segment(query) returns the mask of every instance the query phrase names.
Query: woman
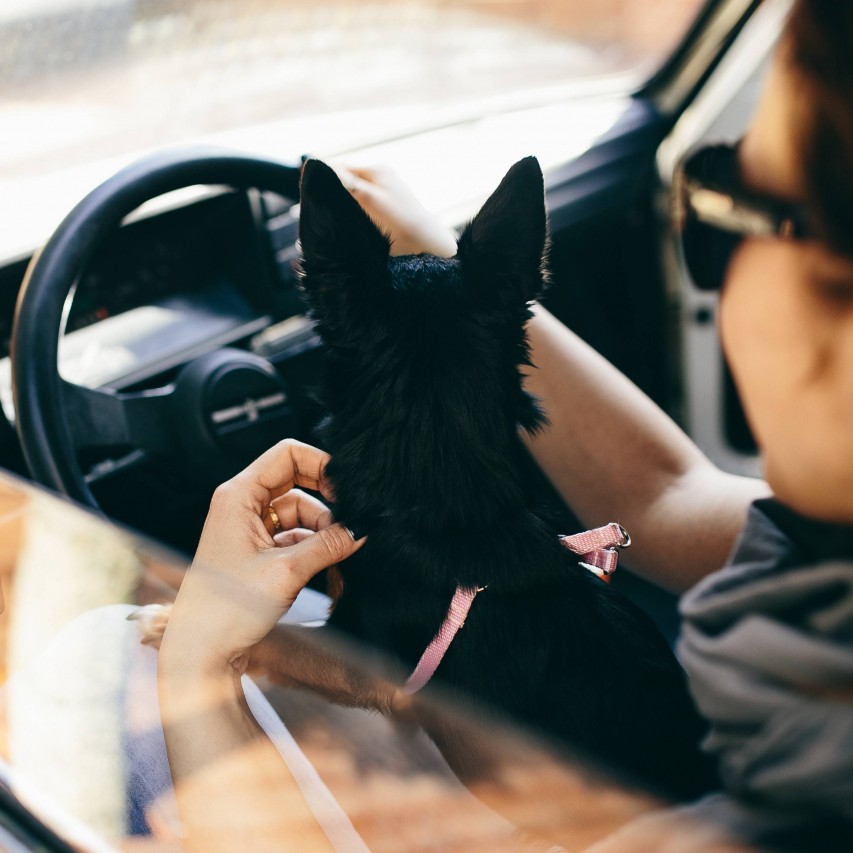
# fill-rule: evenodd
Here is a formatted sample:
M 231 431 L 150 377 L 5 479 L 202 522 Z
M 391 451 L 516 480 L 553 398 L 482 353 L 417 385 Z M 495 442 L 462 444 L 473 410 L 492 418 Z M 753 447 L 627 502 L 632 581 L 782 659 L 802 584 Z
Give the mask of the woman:
M 575 512 L 591 527 L 617 517 L 633 533 L 632 565 L 651 579 L 681 593 L 702 581 L 684 600 L 685 634 L 682 651 L 700 707 L 712 721 L 711 749 L 718 755 L 729 792 L 697 807 L 743 840 L 826 850 L 853 824 L 853 532 L 853 239 L 847 231 L 853 197 L 853 5 L 825 0 L 800 0 L 795 7 L 753 125 L 720 175 L 709 158 L 710 185 L 759 202 L 765 211 L 796 210 L 775 220 L 776 236 L 727 238 L 728 263 L 719 265 L 721 339 L 764 459 L 767 483 L 729 476 L 713 467 L 685 435 L 633 385 L 541 308 L 529 325 L 535 365 L 528 386 L 542 400 L 552 425 L 530 443 L 532 453 Z M 181 590 L 161 649 L 160 692 L 169 753 L 185 825 L 210 827 L 212 801 L 218 806 L 219 827 L 260 826 L 284 850 L 277 818 L 285 801 L 296 802 L 288 773 L 250 720 L 235 673 L 241 656 L 267 632 L 311 574 L 353 552 L 359 545 L 306 497 L 292 493 L 277 514 L 291 526 L 320 530 L 314 537 L 302 531 L 274 544 L 265 508 L 295 484 L 323 489 L 324 454 L 294 443 L 268 453 L 215 496 L 195 561 Z M 455 242 L 390 175 L 357 169 L 346 176 L 356 198 L 393 235 L 395 252 L 455 253 Z M 673 825 L 670 817 L 605 841 L 602 849 L 661 849 Z M 262 785 L 255 762 L 241 764 L 236 749 L 221 763 L 205 764 L 210 755 L 247 742 L 265 771 Z M 304 850 L 324 842 L 306 813 L 306 834 L 293 848 Z M 749 518 L 731 567 L 717 574 L 745 522 Z M 217 590 L 235 580 L 249 602 Z M 180 724 L 207 714 L 204 727 Z M 785 666 L 793 660 L 813 662 L 807 669 Z M 190 772 L 199 765 L 212 768 L 199 779 Z

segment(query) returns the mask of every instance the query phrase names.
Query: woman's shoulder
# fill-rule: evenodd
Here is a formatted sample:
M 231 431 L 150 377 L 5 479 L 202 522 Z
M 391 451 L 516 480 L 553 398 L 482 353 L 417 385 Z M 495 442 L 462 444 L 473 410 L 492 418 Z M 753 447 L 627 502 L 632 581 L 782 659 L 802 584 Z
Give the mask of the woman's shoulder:
M 768 612 L 786 620 L 803 620 L 813 609 L 824 610 L 831 600 L 853 600 L 853 527 L 813 520 L 800 515 L 774 499 L 761 499 L 751 504 L 745 525 L 726 565 L 720 571 L 710 574 L 683 596 L 680 609 L 684 620 L 719 623 L 739 618 L 746 612 Z

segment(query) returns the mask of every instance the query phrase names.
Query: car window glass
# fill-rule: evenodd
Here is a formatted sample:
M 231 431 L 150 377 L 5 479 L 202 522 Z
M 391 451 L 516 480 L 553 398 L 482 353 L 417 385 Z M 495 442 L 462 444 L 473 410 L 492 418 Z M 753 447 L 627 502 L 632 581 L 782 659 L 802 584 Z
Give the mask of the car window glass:
M 156 545 L 0 472 L 0 581 L 6 602 L 0 623 L 0 824 L 14 836 L 18 829 L 7 808 L 9 794 L 77 850 L 179 850 L 181 832 L 157 707 L 156 650 L 142 643 L 138 622 L 127 618 L 142 606 L 172 601 L 186 563 Z M 476 748 L 482 770 L 469 773 L 469 788 L 461 784 L 424 732 L 361 709 L 340 707 L 318 696 L 256 677 L 243 680 L 244 693 L 256 718 L 279 749 L 317 821 L 342 850 L 526 850 L 529 840 L 513 821 L 535 827 L 539 840 L 570 836 L 582 847 L 658 804 L 654 798 L 618 783 L 602 771 L 510 729 L 444 707 L 447 724 Z M 328 611 L 328 598 L 307 589 L 285 618 L 290 622 L 314 627 Z M 367 672 L 358 649 L 340 643 L 335 651 Z
M 76 173 L 79 186 L 91 185 L 151 148 L 201 139 L 252 148 L 266 138 L 284 158 L 308 152 L 340 153 L 427 128 L 591 92 L 629 92 L 651 74 L 678 42 L 704 0 L 430 0 L 252 0 L 5 0 L 0 9 L 0 190 L 15 212 L 2 221 L 4 238 L 12 243 L 22 218 L 40 209 L 44 218 L 53 212 L 44 207 Z M 93 170 L 90 164 L 107 162 L 109 167 Z

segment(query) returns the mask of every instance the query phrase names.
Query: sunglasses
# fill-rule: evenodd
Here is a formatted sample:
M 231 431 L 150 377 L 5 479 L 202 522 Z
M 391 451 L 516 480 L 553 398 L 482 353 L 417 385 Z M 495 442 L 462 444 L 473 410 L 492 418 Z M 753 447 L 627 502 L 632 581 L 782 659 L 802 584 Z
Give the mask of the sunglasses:
M 766 237 L 793 240 L 808 239 L 813 233 L 804 207 L 761 195 L 744 188 L 739 173 L 737 146 L 715 145 L 698 149 L 677 168 L 673 184 L 673 220 L 676 231 L 680 234 L 684 260 L 690 276 L 697 287 L 703 290 L 718 290 L 722 287 L 730 260 L 744 239 L 751 237 Z

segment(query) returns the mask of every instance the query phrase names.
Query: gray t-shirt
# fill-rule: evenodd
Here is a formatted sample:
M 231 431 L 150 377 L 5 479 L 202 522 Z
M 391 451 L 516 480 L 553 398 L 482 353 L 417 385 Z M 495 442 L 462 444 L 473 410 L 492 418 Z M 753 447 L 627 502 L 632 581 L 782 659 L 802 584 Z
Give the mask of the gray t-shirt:
M 727 566 L 702 581 L 683 597 L 680 608 L 684 623 L 678 649 L 696 702 L 711 726 L 703 747 L 718 759 L 725 791 L 691 807 L 697 816 L 726 826 L 736 838 L 771 850 L 853 850 L 853 529 L 806 519 L 774 500 L 761 500 L 751 506 L 746 524 Z

